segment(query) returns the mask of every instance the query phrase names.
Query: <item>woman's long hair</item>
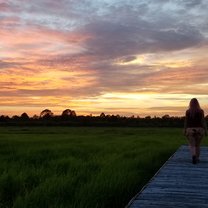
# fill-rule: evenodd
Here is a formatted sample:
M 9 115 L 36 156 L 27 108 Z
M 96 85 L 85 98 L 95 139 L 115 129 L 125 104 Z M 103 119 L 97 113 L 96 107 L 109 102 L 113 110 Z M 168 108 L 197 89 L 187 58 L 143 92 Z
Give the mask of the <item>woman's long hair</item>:
M 202 110 L 198 101 L 196 98 L 192 98 L 190 101 L 189 106 L 189 112 L 191 117 L 194 117 L 195 116 L 197 112 L 201 112 L 201 110 Z

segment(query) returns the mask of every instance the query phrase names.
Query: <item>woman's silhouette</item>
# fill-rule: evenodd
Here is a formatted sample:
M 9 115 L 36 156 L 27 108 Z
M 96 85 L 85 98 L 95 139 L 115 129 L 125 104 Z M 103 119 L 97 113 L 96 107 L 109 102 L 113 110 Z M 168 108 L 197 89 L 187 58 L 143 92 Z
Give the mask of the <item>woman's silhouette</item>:
M 192 98 L 189 105 L 189 109 L 186 111 L 184 129 L 184 134 L 187 138 L 189 143 L 190 149 L 192 156 L 192 163 L 195 164 L 198 162 L 199 162 L 200 150 L 200 144 L 202 139 L 204 135 L 207 135 L 207 129 L 206 122 L 204 116 L 204 112 L 201 108 L 197 99 L 196 98 Z

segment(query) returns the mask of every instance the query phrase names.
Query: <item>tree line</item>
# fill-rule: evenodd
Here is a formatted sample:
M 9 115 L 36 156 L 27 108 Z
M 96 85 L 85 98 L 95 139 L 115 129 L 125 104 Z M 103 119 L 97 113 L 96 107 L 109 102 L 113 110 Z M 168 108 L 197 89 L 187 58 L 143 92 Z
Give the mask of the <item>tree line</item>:
M 61 115 L 55 115 L 50 109 L 46 109 L 41 112 L 39 116 L 35 115 L 30 118 L 27 113 L 23 113 L 19 116 L 15 115 L 11 117 L 3 115 L 0 116 L 0 125 L 3 126 L 118 126 L 141 127 L 183 127 L 184 117 L 172 116 L 167 115 L 167 114 L 160 117 L 154 116 L 155 117 L 148 116 L 144 117 L 134 116 L 126 117 L 128 116 L 112 115 L 106 114 L 102 112 L 99 116 L 87 115 L 77 115 L 75 111 L 70 109 L 65 109 Z M 206 116 L 207 121 L 208 120 L 208 116 Z

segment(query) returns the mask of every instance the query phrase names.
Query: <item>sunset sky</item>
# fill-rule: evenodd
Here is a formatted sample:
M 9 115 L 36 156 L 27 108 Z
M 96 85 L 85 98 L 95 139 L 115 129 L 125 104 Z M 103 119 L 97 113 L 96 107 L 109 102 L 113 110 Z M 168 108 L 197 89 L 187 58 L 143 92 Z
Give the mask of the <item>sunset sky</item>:
M 39 114 L 43 109 L 48 108 L 56 114 L 60 114 L 64 109 L 69 108 L 76 111 L 78 115 L 92 114 L 96 115 L 101 113 L 127 115 L 151 116 L 168 114 L 173 115 L 183 115 L 190 99 L 197 96 L 207 115 L 208 111 L 208 0 L 56 0 L 0 0 L 0 114 L 10 115 L 19 114 L 26 112 L 30 115 Z

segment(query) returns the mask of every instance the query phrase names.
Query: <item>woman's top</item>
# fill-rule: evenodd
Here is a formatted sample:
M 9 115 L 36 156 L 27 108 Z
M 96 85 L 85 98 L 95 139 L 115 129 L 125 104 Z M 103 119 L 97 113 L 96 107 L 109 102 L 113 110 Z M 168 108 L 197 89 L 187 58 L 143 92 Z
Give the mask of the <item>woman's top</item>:
M 204 117 L 204 112 L 203 110 L 199 110 L 194 113 L 194 115 L 191 115 L 190 111 L 188 110 L 186 111 L 185 124 L 185 128 L 200 127 L 204 128 L 205 130 L 206 126 L 206 123 Z

